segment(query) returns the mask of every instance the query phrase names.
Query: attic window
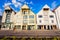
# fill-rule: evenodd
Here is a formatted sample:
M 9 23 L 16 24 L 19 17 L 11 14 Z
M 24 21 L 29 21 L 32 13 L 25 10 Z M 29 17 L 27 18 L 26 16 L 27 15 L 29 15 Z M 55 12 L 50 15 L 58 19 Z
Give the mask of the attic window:
M 31 9 L 25 8 L 21 9 L 24 10 L 29 10 Z
M 45 8 L 42 10 L 46 11 L 50 9 L 49 8 Z
M 6 13 L 11 13 L 13 11 L 9 10 L 5 10 Z

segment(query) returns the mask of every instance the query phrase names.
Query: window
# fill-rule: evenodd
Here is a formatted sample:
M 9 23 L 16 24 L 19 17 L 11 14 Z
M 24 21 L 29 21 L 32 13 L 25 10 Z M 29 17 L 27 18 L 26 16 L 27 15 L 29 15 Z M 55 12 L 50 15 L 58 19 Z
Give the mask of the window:
M 20 29 L 22 27 L 19 25 L 14 26 L 18 29 Z
M 48 28 L 48 30 L 50 30 L 49 25 L 47 26 Z
M 26 24 L 27 24 L 27 20 L 23 20 L 23 23 Z
M 41 25 L 40 26 L 39 24 L 38 29 L 41 29 Z
M 27 11 L 23 11 L 23 14 L 28 14 Z
M 10 21 L 10 16 L 6 16 L 6 23 L 9 23 Z
M 30 15 L 29 18 L 34 18 L 34 15 Z
M 6 24 L 5 28 L 10 27 L 10 24 Z
M 22 11 L 23 14 L 25 15 L 29 14 L 30 9 L 23 8 Z
M 37 16 L 40 18 L 42 18 L 42 15 Z
M 9 23 L 10 21 L 10 19 L 6 19 L 6 23 Z
M 22 13 L 25 14 L 25 11 Z
M 50 9 L 49 8 L 45 8 L 42 10 L 46 11 Z
M 25 19 L 27 19 L 27 15 L 26 15 L 22 17 Z
M 6 21 L 9 22 L 11 20 L 9 19 Z
M 4 25 L 3 28 L 6 28 Z
M 23 25 L 22 28 L 22 30 L 26 30 L 26 25 Z
M 52 23 L 54 23 L 54 20 L 51 20 Z
M 6 13 L 12 13 L 12 10 L 7 10 L 9 9 L 5 10 Z
M 6 21 L 5 19 L 6 23 L 8 23 L 10 22 L 10 18 L 12 11 L 11 10 L 5 10 L 5 11 L 7 15 L 6 16 Z
M 6 23 L 9 23 L 10 22 L 10 18 L 8 17 L 6 17 Z
M 34 26 L 32 25 L 28 25 L 28 29 L 27 27 L 28 30 L 33 30 L 34 28 Z
M 29 23 L 34 23 L 34 20 L 30 20 Z
M 54 18 L 54 16 L 52 15 L 50 15 L 50 18 Z
M 40 23 L 43 21 L 39 20 Z
M 53 29 L 52 25 L 51 24 L 51 29 Z
M 44 25 L 44 29 L 46 29 L 46 25 Z

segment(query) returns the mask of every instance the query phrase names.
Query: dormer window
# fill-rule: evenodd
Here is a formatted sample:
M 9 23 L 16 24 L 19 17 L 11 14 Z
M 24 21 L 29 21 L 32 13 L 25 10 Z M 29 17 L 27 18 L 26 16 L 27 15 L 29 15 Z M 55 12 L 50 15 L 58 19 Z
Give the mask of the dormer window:
M 7 13 L 12 13 L 12 11 L 8 9 L 4 11 Z
M 24 9 L 26 8 L 22 9 L 22 13 L 24 14 L 28 14 L 29 13 L 29 9 Z
M 23 14 L 27 14 L 26 10 L 25 12 L 24 10 Z
M 45 8 L 42 10 L 46 11 L 50 9 L 49 8 Z

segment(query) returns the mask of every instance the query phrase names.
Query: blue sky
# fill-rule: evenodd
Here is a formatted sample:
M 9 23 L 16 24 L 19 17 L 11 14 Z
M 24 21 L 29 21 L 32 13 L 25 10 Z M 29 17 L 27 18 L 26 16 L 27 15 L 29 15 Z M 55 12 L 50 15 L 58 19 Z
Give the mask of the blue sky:
M 27 4 L 32 11 L 36 14 L 40 11 L 45 4 L 46 4 L 51 7 L 49 8 L 52 10 L 59 6 L 60 6 L 60 0 L 0 0 L 0 14 L 1 16 L 4 11 L 4 7 L 9 5 L 12 9 L 16 12 L 20 11 L 20 7 L 21 9 L 22 5 Z

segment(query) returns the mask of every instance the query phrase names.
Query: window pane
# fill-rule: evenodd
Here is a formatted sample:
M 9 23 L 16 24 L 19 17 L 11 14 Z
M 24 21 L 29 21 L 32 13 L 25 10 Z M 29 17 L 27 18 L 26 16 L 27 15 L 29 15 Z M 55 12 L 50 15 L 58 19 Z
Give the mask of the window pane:
M 44 25 L 44 29 L 46 29 L 46 25 Z
M 52 23 L 55 23 L 53 22 L 55 21 L 51 20 Z
M 12 13 L 12 11 L 7 9 L 7 10 L 4 11 L 7 13 Z
M 22 27 L 19 25 L 14 26 L 18 29 L 20 29 Z
M 37 16 L 40 18 L 42 18 L 42 15 Z
M 26 15 L 22 17 L 25 19 L 27 19 L 27 15 Z
M 52 15 L 50 15 L 50 18 L 54 18 L 54 16 Z
M 39 24 L 38 29 L 41 29 L 41 25 L 40 26 Z
M 23 11 L 23 14 L 28 14 L 27 11 Z
M 51 24 L 51 29 L 53 29 L 53 26 Z
M 40 23 L 43 21 L 39 20 Z
M 45 8 L 42 10 L 46 11 L 50 9 L 49 8 Z
M 10 21 L 10 19 L 6 20 L 6 23 L 9 23 Z
M 33 25 L 29 25 L 28 28 L 28 30 L 33 30 L 34 28 L 34 26 Z
M 6 23 L 9 23 L 10 22 L 10 18 L 12 11 L 10 10 L 5 10 L 6 14 L 7 14 L 6 17 Z
M 26 24 L 27 24 L 27 20 L 23 20 L 23 23 Z
M 47 26 L 48 28 L 48 30 L 50 30 L 49 25 Z
M 29 18 L 34 18 L 34 15 L 30 15 Z

